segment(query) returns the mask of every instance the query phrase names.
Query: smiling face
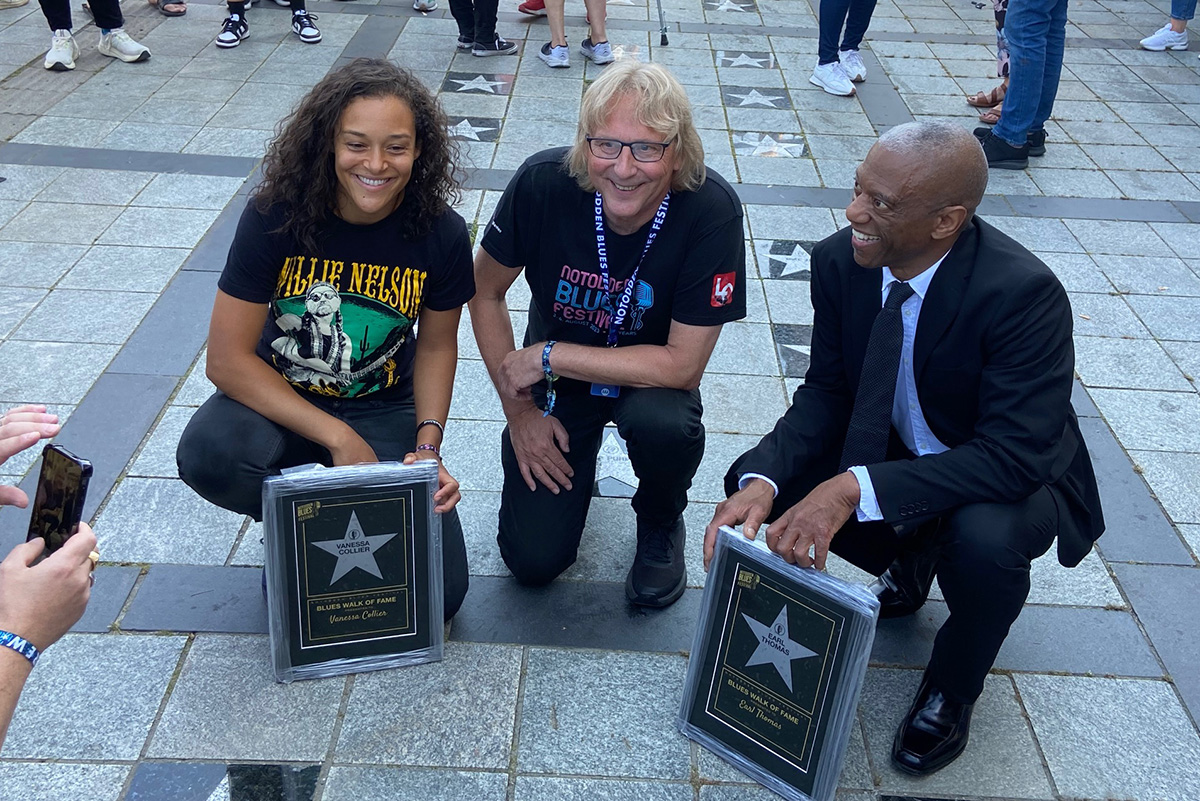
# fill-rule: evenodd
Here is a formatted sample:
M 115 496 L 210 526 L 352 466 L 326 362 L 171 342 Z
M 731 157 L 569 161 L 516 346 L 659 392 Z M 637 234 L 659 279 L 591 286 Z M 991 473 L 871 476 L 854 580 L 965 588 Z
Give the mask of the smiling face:
M 393 96 L 356 98 L 345 109 L 340 118 L 334 144 L 335 171 L 338 183 L 337 212 L 342 219 L 354 224 L 368 224 L 384 219 L 400 205 L 416 159 L 420 154 L 413 113 L 405 101 Z
M 853 230 L 851 242 L 856 263 L 865 268 L 889 267 L 898 279 L 907 280 L 930 266 L 950 248 L 941 231 L 944 224 L 928 169 L 876 144 L 857 170 L 853 199 L 844 213 Z
M 656 162 L 637 162 L 628 147 L 623 148 L 616 160 L 601 159 L 588 151 L 587 171 L 590 181 L 603 196 L 605 221 L 616 232 L 622 234 L 633 233 L 652 219 L 659 205 L 669 190 L 678 167 L 675 146 L 667 147 L 662 159 Z M 614 105 L 607 121 L 588 133 L 591 137 L 616 139 L 626 142 L 666 142 L 668 137 L 635 121 L 635 100 L 626 94 Z

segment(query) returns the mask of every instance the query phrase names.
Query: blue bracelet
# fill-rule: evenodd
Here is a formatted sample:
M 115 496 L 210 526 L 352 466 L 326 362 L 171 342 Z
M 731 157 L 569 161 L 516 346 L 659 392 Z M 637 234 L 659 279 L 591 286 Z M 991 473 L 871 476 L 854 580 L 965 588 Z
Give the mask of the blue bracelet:
M 547 386 L 546 395 L 546 405 L 543 411 L 543 417 L 549 416 L 554 409 L 556 400 L 556 393 L 554 389 L 554 382 L 557 377 L 553 372 L 550 365 L 550 355 L 552 347 L 556 344 L 556 340 L 550 340 L 545 344 L 542 354 L 542 366 Z
M 37 648 L 31 643 L 25 639 L 17 635 L 7 631 L 0 630 L 0 646 L 7 647 L 15 651 L 25 657 L 30 662 L 31 667 L 35 667 L 39 658 L 40 654 Z

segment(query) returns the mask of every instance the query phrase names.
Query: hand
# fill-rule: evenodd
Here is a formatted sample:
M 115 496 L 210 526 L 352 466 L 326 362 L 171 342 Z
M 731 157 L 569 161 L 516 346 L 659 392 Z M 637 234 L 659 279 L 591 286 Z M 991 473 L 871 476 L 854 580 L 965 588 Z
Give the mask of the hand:
M 0 417 L 0 464 L 16 454 L 30 447 L 43 438 L 50 438 L 58 434 L 61 428 L 56 415 L 45 413 L 45 407 L 40 405 L 24 405 L 10 410 Z M 25 492 L 15 487 L 0 485 L 0 506 L 9 505 L 25 508 L 28 504 L 28 498 Z
M 423 450 L 419 452 L 412 452 L 406 455 L 403 460 L 403 464 L 412 464 L 418 461 L 438 461 L 438 489 L 434 495 L 435 506 L 434 511 L 440 515 L 452 510 L 461 499 L 459 483 L 448 472 L 439 456 L 435 456 L 429 450 Z
M 545 375 L 542 365 L 542 353 L 546 343 L 542 342 L 508 353 L 501 364 L 498 373 L 498 391 L 502 399 L 516 400 L 530 398 L 530 387 L 543 379 Z
M 329 448 L 334 466 L 341 466 L 365 463 L 375 463 L 379 460 L 370 445 L 359 435 L 349 428 L 349 433 L 342 442 Z
M 562 454 L 569 452 L 569 437 L 561 422 L 553 416 L 545 416 L 530 402 L 518 412 L 508 416 L 509 433 L 522 477 L 531 491 L 536 490 L 535 479 L 556 495 L 561 488 L 572 490 L 573 469 Z
M 713 555 L 718 529 L 722 526 L 730 526 L 743 525 L 743 534 L 747 539 L 754 540 L 759 527 L 770 513 L 774 499 L 774 489 L 767 481 L 756 478 L 748 482 L 745 487 L 717 505 L 713 518 L 705 530 L 703 549 L 704 566 L 707 571 Z
M 819 570 L 824 570 L 831 541 L 836 533 L 855 511 L 860 499 L 859 483 L 852 473 L 844 472 L 818 485 L 800 502 L 786 511 L 781 517 L 768 527 L 766 541 L 771 550 L 780 555 L 787 561 L 804 567 L 815 566 Z
M 44 650 L 60 638 L 82 616 L 90 595 L 92 566 L 88 556 L 95 548 L 97 540 L 87 523 L 80 523 L 79 530 L 57 551 L 38 564 L 33 564 L 44 551 L 44 541 L 40 538 L 16 546 L 0 564 L 0 628 L 14 633 L 29 641 L 40 650 Z

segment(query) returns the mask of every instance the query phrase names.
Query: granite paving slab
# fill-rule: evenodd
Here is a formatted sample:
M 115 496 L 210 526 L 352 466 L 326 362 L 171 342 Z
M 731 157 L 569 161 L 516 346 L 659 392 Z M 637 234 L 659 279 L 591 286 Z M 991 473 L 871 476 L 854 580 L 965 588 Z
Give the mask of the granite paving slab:
M 132 567 L 100 566 L 95 571 L 96 577 L 84 615 L 70 630 L 76 633 L 103 633 L 108 632 L 128 599 L 130 592 L 141 572 L 140 568 Z
M 157 564 L 150 567 L 120 625 L 124 631 L 168 631 L 267 634 L 268 626 L 265 601 L 261 589 L 262 570 L 249 567 L 229 567 Z
M 179 480 L 152 478 L 127 478 L 118 486 L 96 522 L 106 560 L 121 562 L 221 565 L 226 562 L 243 520 L 242 516 L 214 506 L 198 496 Z
M 1057 788 L 1064 796 L 1079 798 L 1184 801 L 1200 795 L 1200 739 L 1169 684 L 1163 682 L 1060 676 L 1019 675 L 1015 681 Z
M 693 801 L 694 791 L 690 784 L 680 782 L 676 783 L 599 779 L 579 779 L 519 776 L 515 782 L 514 801 L 588 801 L 599 798 L 609 799 L 613 801 Z
M 122 212 L 120 206 L 75 203 L 37 202 L 30 203 L 0 229 L 0 239 L 33 242 L 49 241 L 64 244 L 91 245 L 109 228 Z M 68 219 L 71 224 L 63 225 Z
M 310 801 L 314 799 L 321 769 L 319 765 L 237 764 L 169 762 L 142 762 L 130 782 L 125 801 L 209 801 L 213 799 L 251 799 L 255 801 Z
M 187 372 L 207 337 L 208 326 L 207 315 L 198 310 L 210 309 L 216 294 L 217 275 L 210 272 L 189 270 L 185 268 L 178 273 L 113 360 L 113 370 L 146 375 L 182 376 Z
M 330 769 L 321 801 L 394 801 L 399 798 L 428 799 L 436 798 L 440 801 L 500 801 L 506 798 L 508 778 L 505 773 L 417 769 L 409 768 L 345 767 L 336 765 Z
M 1159 343 L 1151 340 L 1133 340 L 1116 338 L 1079 337 L 1075 338 L 1076 370 L 1086 386 L 1146 390 L 1159 389 L 1163 390 L 1190 391 L 1193 387 Z
M 505 769 L 509 767 L 519 679 L 522 669 L 522 648 L 477 644 L 449 643 L 442 662 L 356 675 L 333 759 L 341 764 L 380 763 L 443 767 Z
M 160 247 L 190 248 L 196 244 L 215 219 L 217 213 L 210 209 L 160 208 L 144 208 L 130 207 L 120 214 L 100 239 L 100 244 L 129 245 Z
M 1105 513 L 1106 530 L 1096 546 L 1108 560 L 1175 564 L 1191 564 L 1186 552 L 1155 499 L 1143 490 L 1145 483 L 1105 423 L 1097 419 L 1081 419 L 1080 426 L 1091 455 Z M 1157 458 L 1157 454 L 1146 454 L 1148 461 Z M 1188 496 L 1185 491 L 1178 496 L 1186 501 Z M 1163 458 L 1170 460 L 1170 454 L 1162 454 Z
M 156 299 L 154 294 L 146 292 L 127 292 L 99 290 L 54 289 L 47 295 L 10 338 L 43 342 L 94 343 L 120 345 L 129 337 Z
M 87 251 L 87 247 L 76 245 L 6 241 L 0 241 L 0 270 L 9 286 L 16 286 L 40 288 L 51 288 Z
M 1119 581 L 1137 610 L 1139 619 L 1164 663 L 1194 721 L 1200 720 L 1200 641 L 1191 610 L 1195 599 L 1200 596 L 1200 571 L 1193 567 L 1176 567 L 1118 564 L 1113 567 Z
M 52 343 L 13 341 L 0 343 L 0 403 L 53 403 L 77 404 L 116 353 L 116 346 L 104 344 Z
M 87 250 L 68 272 L 57 285 L 61 289 L 111 290 L 117 291 L 158 293 L 162 291 L 189 253 L 187 249 L 96 245 Z
M 528 656 L 517 767 L 519 771 L 598 776 L 653 778 L 682 781 L 689 779 L 691 758 L 688 742 L 673 729 L 687 663 L 679 655 L 617 653 L 532 649 Z
M 0 340 L 4 339 L 17 328 L 38 305 L 47 294 L 44 290 L 32 288 L 18 287 L 0 288 Z
M 283 685 L 273 682 L 267 637 L 204 634 L 195 636 L 147 751 L 147 757 L 175 759 L 321 761 L 328 750 L 346 680 L 342 678 L 312 680 Z
M 1128 449 L 1200 452 L 1200 432 L 1193 423 L 1200 418 L 1200 399 L 1190 387 L 1184 392 L 1170 392 L 1123 389 L 1093 389 L 1089 392 L 1119 440 Z
M 24 689 L 5 743 L 5 755 L 16 758 L 110 760 L 132 761 L 138 758 L 185 643 L 184 636 L 129 636 L 70 634 L 46 651 Z M 79 700 L 88 698 L 87 725 L 63 725 L 67 721 L 77 720 Z
M 917 779 L 898 772 L 890 763 L 890 749 L 895 730 L 910 704 L 921 677 L 921 672 L 873 669 L 868 671 L 860 704 L 867 741 L 879 781 L 878 790 L 898 795 L 971 796 L 983 795 L 1015 799 L 1055 799 L 1037 747 L 1010 679 L 1005 676 L 990 676 L 986 678 L 983 694 L 975 705 L 970 745 L 957 760 L 935 774 Z
M 1176 522 L 1200 522 L 1200 507 L 1197 478 L 1200 459 L 1196 454 L 1143 451 L 1132 451 L 1130 455 L 1171 519 Z M 1128 561 L 1148 561 L 1132 559 Z
M 82 763 L 65 763 L 5 762 L 4 767 L 5 782 L 11 786 L 20 787 L 22 801 L 58 801 L 70 798 L 87 798 L 93 801 L 118 801 L 127 775 L 130 771 L 130 765 Z
M 154 173 L 123 171 L 79 169 L 67 169 L 35 197 L 52 202 L 115 205 L 126 205 L 154 178 Z
M 195 411 L 194 407 L 180 406 L 173 406 L 166 409 L 138 456 L 128 470 L 128 476 L 174 478 L 178 477 L 178 469 L 175 458 L 175 453 L 182 433 Z

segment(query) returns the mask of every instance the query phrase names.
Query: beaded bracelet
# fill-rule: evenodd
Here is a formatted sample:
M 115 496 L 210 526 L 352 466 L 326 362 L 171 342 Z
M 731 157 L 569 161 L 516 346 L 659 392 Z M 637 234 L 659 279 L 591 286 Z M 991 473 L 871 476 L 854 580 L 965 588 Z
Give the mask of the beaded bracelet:
M 40 654 L 37 648 L 31 643 L 25 639 L 11 632 L 0 630 L 0 646 L 10 648 L 25 657 L 30 663 L 31 667 L 35 667 L 39 658 Z
M 441 455 L 437 446 L 427 443 L 425 444 L 417 445 L 414 451 L 431 451 L 440 461 Z

